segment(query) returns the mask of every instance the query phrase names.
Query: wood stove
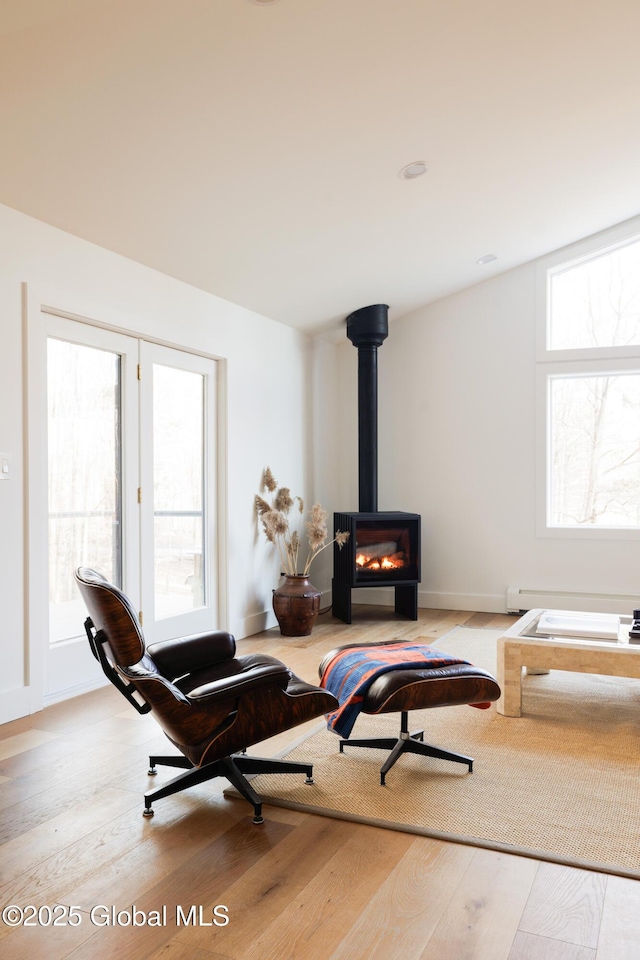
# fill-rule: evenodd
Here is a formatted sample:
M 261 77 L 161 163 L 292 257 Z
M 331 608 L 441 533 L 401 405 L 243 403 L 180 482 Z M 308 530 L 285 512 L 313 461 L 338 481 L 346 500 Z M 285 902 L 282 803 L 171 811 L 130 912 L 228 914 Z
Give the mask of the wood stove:
M 350 537 L 340 551 L 336 551 L 334 559 L 333 598 L 333 614 L 344 622 L 351 623 L 351 589 L 356 587 L 395 586 L 395 612 L 417 620 L 417 585 L 420 580 L 420 516 L 416 514 L 389 511 L 378 512 L 334 513 L 335 530 L 349 531 Z
M 350 537 L 342 549 L 334 548 L 334 576 L 332 581 L 333 613 L 344 622 L 351 623 L 352 617 L 351 592 L 354 587 L 394 586 L 395 590 L 395 612 L 417 620 L 417 600 L 420 577 L 420 515 L 396 511 L 378 511 L 377 440 L 377 351 L 388 334 L 388 306 L 374 305 L 354 312 L 347 319 L 347 335 L 358 350 L 359 511 L 334 513 L 334 531 L 349 531 Z

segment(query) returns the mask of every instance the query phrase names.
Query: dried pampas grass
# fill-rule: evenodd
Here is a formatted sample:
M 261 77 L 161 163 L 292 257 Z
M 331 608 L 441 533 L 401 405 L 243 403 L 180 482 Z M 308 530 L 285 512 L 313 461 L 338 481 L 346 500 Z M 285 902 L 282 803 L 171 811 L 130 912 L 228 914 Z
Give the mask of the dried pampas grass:
M 258 519 L 261 523 L 267 541 L 275 544 L 278 548 L 284 573 L 292 576 L 299 575 L 299 553 L 301 544 L 299 532 L 289 526 L 289 514 L 297 501 L 299 514 L 304 514 L 304 501 L 299 497 L 292 497 L 288 487 L 279 487 L 268 466 L 263 473 L 261 490 L 265 490 L 272 495 L 272 503 L 259 494 L 255 496 L 255 505 Z M 308 536 L 309 552 L 306 561 L 302 567 L 302 576 L 308 576 L 313 561 L 320 552 L 335 542 L 341 549 L 348 539 L 349 532 L 336 531 L 335 537 L 327 543 L 327 512 L 318 502 L 311 507 L 309 520 L 305 524 Z

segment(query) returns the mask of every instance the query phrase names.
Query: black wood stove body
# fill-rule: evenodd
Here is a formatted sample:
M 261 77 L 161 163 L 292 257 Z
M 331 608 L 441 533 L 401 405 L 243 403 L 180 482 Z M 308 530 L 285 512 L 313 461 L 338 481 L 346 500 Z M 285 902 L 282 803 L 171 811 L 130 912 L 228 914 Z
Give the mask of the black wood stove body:
M 377 351 L 388 335 L 388 306 L 379 304 L 360 309 L 347 317 L 347 335 L 358 350 L 359 512 L 334 513 L 334 530 L 349 531 L 349 539 L 341 550 L 334 546 L 334 576 L 332 582 L 333 614 L 347 624 L 352 622 L 351 592 L 353 588 L 391 586 L 395 587 L 395 611 L 399 615 L 417 619 L 418 585 L 420 581 L 420 515 L 397 511 L 378 511 Z

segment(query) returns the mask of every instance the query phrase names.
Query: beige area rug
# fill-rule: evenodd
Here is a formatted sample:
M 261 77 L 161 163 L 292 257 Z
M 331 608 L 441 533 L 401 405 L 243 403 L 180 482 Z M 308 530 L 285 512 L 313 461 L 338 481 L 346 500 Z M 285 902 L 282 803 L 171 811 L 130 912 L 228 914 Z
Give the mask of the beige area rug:
M 339 754 L 338 737 L 322 727 L 289 750 L 287 758 L 314 762 L 314 786 L 307 786 L 296 776 L 257 776 L 252 783 L 267 803 L 500 850 L 632 877 L 640 877 L 640 681 L 557 671 L 524 679 L 522 719 L 500 717 L 494 707 L 484 712 L 464 705 L 410 713 L 410 730 L 425 729 L 425 741 L 475 758 L 473 774 L 460 764 L 404 754 L 388 774 L 386 787 L 379 785 L 379 770 L 387 753 L 352 747 Z M 494 672 L 497 630 L 458 627 L 432 645 L 455 653 Z M 399 714 L 373 718 L 361 714 L 351 737 L 394 735 L 399 728 Z

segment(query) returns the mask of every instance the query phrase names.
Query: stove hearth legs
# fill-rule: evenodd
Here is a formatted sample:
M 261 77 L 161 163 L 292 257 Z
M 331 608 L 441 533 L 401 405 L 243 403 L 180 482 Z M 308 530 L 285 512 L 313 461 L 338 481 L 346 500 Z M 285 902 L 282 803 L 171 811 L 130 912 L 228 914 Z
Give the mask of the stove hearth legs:
M 352 586 L 334 578 L 332 582 L 332 612 L 335 617 L 347 624 L 352 624 Z M 395 613 L 414 621 L 418 619 L 418 584 L 413 584 L 395 585 Z

